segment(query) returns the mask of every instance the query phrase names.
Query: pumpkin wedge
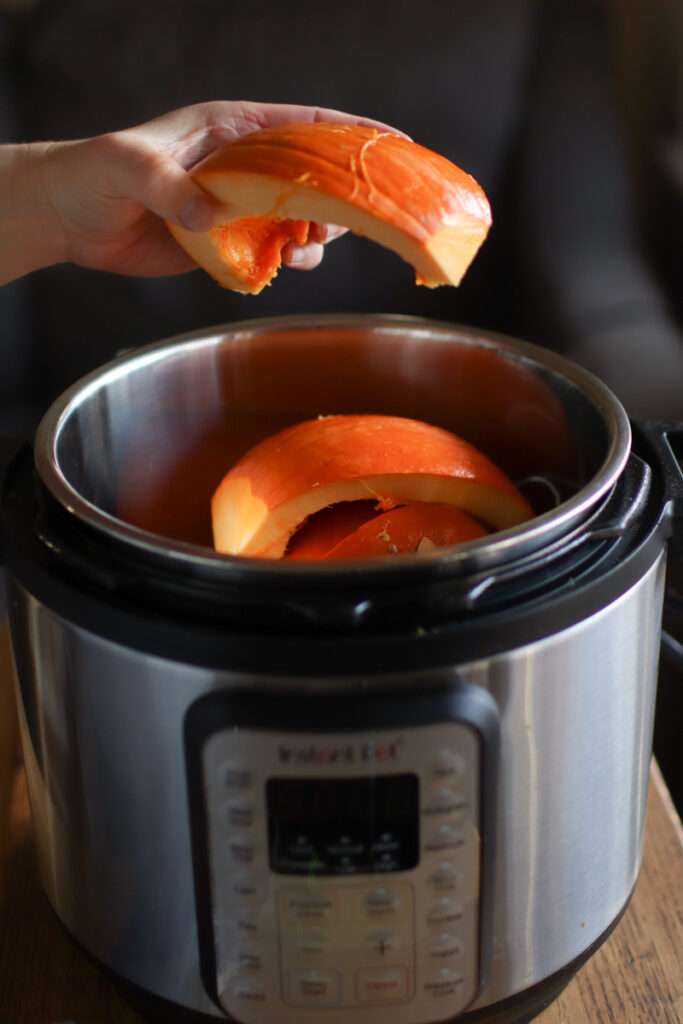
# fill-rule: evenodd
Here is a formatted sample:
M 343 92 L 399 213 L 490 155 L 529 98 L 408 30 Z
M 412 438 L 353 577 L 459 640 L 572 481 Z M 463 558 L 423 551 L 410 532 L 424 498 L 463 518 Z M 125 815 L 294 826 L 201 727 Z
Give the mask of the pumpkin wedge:
M 472 177 L 444 157 L 398 134 L 365 126 L 328 123 L 274 125 L 232 141 L 204 159 L 190 172 L 199 185 L 224 205 L 224 215 L 218 225 L 206 232 L 191 232 L 169 222 L 170 231 L 191 257 L 225 288 L 255 295 L 271 282 L 280 265 L 282 248 L 289 241 L 304 244 L 311 223 L 341 225 L 394 251 L 415 268 L 417 283 L 429 286 L 458 285 L 489 231 L 492 216 L 485 193 Z
M 345 559 L 374 557 L 418 552 L 424 554 L 445 546 L 454 545 L 486 536 L 488 532 L 479 522 L 457 507 L 424 502 L 416 502 L 394 508 L 365 520 L 354 530 L 323 552 L 317 534 L 305 536 L 302 542 L 295 544 L 292 552 L 287 551 L 285 557 L 299 560 L 308 559 Z M 350 508 L 360 503 L 342 503 Z M 307 525 L 299 533 L 306 533 Z M 298 533 L 291 539 L 296 542 Z M 313 525 L 318 517 L 313 516 Z
M 302 422 L 262 441 L 243 456 L 224 477 L 212 499 L 212 523 L 215 549 L 222 553 L 282 558 L 292 535 L 310 516 L 339 502 L 373 501 L 379 512 L 417 501 L 457 506 L 495 531 L 515 526 L 533 516 L 531 508 L 509 478 L 480 451 L 451 432 L 410 418 L 376 415 L 335 415 Z

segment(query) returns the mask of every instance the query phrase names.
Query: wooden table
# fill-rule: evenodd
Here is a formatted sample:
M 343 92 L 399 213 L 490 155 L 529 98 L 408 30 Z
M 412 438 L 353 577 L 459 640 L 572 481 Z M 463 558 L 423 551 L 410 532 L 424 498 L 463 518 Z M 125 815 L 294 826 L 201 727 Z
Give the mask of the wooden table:
M 0 1024 L 52 1024 L 66 1020 L 75 1024 L 142 1024 L 142 1018 L 125 1003 L 115 989 L 76 949 L 50 910 L 36 874 L 24 776 L 16 746 L 16 731 L 10 699 L 7 634 L 0 626 Z M 557 1000 L 536 1019 L 536 1024 L 683 1024 L 683 830 L 657 767 L 653 762 L 649 797 L 644 865 L 631 905 L 610 938 L 583 968 Z

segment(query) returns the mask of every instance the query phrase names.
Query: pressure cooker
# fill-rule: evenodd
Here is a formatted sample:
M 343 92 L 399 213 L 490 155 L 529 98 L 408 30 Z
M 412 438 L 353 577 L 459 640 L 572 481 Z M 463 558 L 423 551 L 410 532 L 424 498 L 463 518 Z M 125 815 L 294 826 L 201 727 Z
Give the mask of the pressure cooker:
M 331 316 L 253 320 L 189 334 L 123 355 L 71 387 L 46 413 L 31 444 L 18 451 L 2 483 L 2 529 L 22 740 L 40 874 L 50 903 L 73 939 L 151 1020 L 264 1024 L 413 1024 L 528 1021 L 549 1003 L 618 923 L 635 886 L 641 863 L 667 554 L 677 554 L 683 502 L 681 427 L 631 423 L 618 400 L 599 380 L 556 354 L 516 340 L 450 324 L 401 317 Z M 448 428 L 480 448 L 514 479 L 537 513 L 528 523 L 462 544 L 421 554 L 348 561 L 292 562 L 218 555 L 211 547 L 209 497 L 232 462 L 257 441 L 285 426 L 322 413 L 402 414 Z

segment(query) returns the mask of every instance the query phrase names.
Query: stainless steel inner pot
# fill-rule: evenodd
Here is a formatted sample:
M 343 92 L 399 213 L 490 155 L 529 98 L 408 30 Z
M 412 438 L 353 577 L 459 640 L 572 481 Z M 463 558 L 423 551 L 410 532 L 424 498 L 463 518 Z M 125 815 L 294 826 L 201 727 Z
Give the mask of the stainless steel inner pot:
M 124 356 L 70 388 L 47 412 L 36 435 L 35 458 L 41 478 L 58 501 L 83 522 L 117 539 L 191 567 L 219 574 L 229 572 L 234 560 L 211 551 L 210 496 L 229 466 L 256 441 L 288 425 L 319 414 L 372 412 L 415 417 L 452 430 L 483 450 L 539 503 L 540 514 L 526 525 L 428 556 L 470 570 L 523 556 L 566 535 L 595 511 L 622 471 L 630 450 L 630 426 L 622 406 L 600 381 L 573 364 L 536 346 L 453 325 L 395 316 L 314 316 L 250 321 L 180 336 Z M 365 563 L 367 571 L 406 571 L 411 555 Z M 251 573 L 284 571 L 282 565 L 250 559 Z M 316 564 L 297 563 L 297 573 L 320 571 Z M 338 573 L 353 571 L 353 566 L 338 564 Z

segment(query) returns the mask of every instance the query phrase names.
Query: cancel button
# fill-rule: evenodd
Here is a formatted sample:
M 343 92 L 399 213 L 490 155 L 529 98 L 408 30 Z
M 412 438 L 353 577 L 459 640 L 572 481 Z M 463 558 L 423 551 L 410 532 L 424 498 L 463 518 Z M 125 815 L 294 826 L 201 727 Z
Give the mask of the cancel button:
M 356 971 L 356 996 L 359 1001 L 370 1002 L 382 1002 L 405 999 L 408 994 L 408 968 L 401 965 L 392 967 L 372 968 L 364 968 Z

